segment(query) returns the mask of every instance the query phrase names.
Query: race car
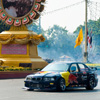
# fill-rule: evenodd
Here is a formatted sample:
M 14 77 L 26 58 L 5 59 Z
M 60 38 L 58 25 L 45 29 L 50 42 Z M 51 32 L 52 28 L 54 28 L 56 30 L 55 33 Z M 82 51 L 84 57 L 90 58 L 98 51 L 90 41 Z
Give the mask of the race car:
M 48 90 L 53 89 L 59 91 L 64 91 L 67 89 L 65 88 L 74 87 L 84 87 L 88 90 L 92 90 L 96 87 L 98 82 L 97 73 L 96 69 L 91 68 L 86 65 L 87 64 L 76 62 L 54 62 L 56 63 L 51 63 L 49 64 L 40 71 L 36 73 L 29 75 L 27 75 L 24 82 L 25 83 L 24 85 L 26 89 L 27 87 L 27 90 L 41 89 L 46 90 L 46 89 Z

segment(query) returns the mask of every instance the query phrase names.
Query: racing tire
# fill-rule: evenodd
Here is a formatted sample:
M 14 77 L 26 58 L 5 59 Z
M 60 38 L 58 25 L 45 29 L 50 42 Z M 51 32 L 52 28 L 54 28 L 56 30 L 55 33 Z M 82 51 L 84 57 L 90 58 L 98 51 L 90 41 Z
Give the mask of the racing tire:
M 90 77 L 86 87 L 87 90 L 93 90 L 95 86 L 96 82 L 95 84 L 95 80 L 94 77 Z
M 29 91 L 34 91 L 34 89 L 26 89 Z
M 60 78 L 59 82 L 58 80 L 57 91 L 62 91 L 62 92 L 66 90 L 66 86 L 64 78 Z

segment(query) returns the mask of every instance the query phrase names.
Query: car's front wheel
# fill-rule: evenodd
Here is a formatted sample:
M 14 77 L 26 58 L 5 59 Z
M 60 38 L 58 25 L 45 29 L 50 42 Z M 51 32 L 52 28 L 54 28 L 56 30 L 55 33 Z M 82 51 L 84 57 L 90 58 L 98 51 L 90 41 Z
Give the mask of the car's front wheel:
M 34 89 L 28 88 L 30 89 L 26 89 L 29 91 L 34 91 Z
M 86 87 L 87 90 L 93 90 L 95 86 L 95 81 L 94 77 L 90 77 Z
M 65 91 L 66 90 L 66 86 L 65 81 L 63 78 L 61 78 L 58 83 L 57 88 L 58 91 Z

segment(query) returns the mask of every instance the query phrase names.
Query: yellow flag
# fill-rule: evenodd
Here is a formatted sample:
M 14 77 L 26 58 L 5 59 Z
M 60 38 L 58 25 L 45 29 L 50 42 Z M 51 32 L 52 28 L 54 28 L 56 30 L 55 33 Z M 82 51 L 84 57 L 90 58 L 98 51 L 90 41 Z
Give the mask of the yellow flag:
M 77 44 L 73 47 L 75 48 L 80 45 L 83 40 L 83 35 L 82 28 L 81 28 L 78 36 L 75 42 Z

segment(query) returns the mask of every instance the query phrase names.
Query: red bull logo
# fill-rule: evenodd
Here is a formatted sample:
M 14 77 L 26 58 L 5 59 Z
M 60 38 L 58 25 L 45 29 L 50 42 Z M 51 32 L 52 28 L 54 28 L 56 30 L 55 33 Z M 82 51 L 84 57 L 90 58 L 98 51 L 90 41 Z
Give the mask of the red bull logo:
M 68 83 L 71 83 L 72 85 L 73 82 L 78 83 L 77 78 L 75 75 L 71 74 L 69 76 Z

